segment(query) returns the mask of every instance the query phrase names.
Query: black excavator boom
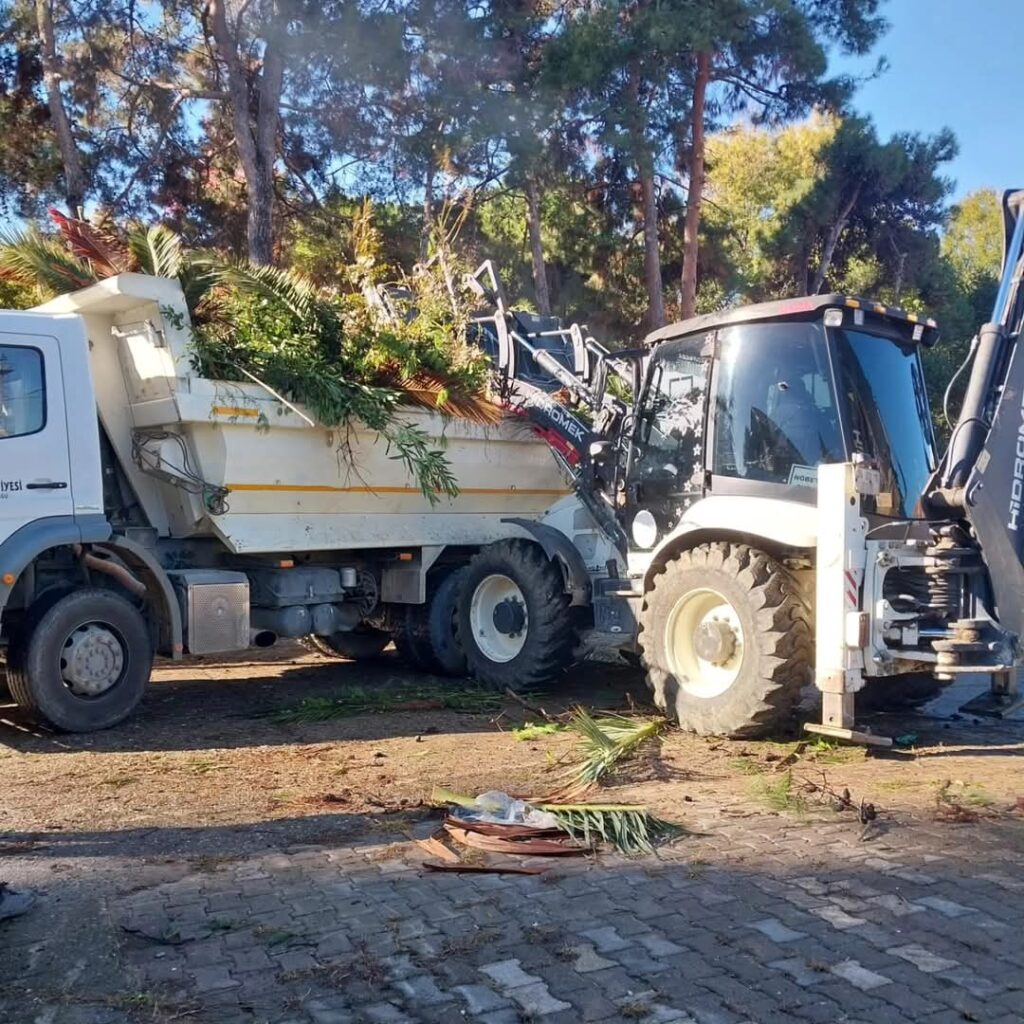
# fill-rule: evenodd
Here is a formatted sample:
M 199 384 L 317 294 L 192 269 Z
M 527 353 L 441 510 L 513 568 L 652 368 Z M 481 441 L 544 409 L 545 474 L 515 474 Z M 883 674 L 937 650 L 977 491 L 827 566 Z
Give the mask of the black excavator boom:
M 983 326 L 972 345 L 973 362 L 962 408 L 938 475 L 937 495 L 954 510 L 960 509 L 973 528 L 987 567 L 997 617 L 1002 628 L 1024 639 L 1024 356 L 1018 343 L 1024 320 L 1024 289 L 1020 288 L 1024 266 L 1024 189 L 1004 194 L 1006 238 L 1000 283 L 990 323 Z

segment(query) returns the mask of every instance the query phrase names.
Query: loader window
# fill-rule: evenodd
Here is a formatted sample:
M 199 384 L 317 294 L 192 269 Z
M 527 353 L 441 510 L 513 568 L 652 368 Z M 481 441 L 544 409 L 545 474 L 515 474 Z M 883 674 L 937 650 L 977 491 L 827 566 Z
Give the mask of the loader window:
M 820 324 L 796 322 L 742 325 L 720 332 L 721 351 L 717 394 L 713 470 L 718 475 L 806 488 L 816 488 L 818 464 L 843 461 L 842 439 L 824 333 Z
M 911 516 L 935 465 L 935 455 L 928 399 L 920 361 L 915 346 L 856 330 L 836 329 L 831 331 L 835 344 L 840 372 L 849 403 L 851 431 L 851 452 L 874 456 L 882 470 L 882 491 L 878 499 L 879 512 Z
M 20 346 L 0 345 L 0 440 L 36 433 L 45 426 L 45 385 L 42 355 L 38 349 Z
M 702 352 L 705 340 L 702 336 L 671 347 L 652 366 L 644 413 L 639 424 L 638 449 L 627 484 L 635 502 L 652 512 L 663 530 L 670 529 L 678 520 L 683 510 L 702 493 L 704 470 L 704 426 L 709 360 Z

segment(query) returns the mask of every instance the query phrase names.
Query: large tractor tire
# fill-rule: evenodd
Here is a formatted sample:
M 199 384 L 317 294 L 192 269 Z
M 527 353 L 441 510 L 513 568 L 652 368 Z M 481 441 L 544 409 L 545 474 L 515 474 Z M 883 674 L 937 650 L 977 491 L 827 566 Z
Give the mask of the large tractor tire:
M 388 632 L 370 627 L 358 627 L 354 630 L 338 632 L 328 636 L 309 635 L 304 642 L 308 648 L 328 658 L 341 659 L 358 662 L 373 660 L 380 656 L 391 640 L 391 636 Z
M 575 619 L 560 568 L 547 557 L 539 546 L 528 540 L 497 541 L 474 555 L 459 586 L 457 625 L 459 639 L 472 675 L 489 686 L 519 690 L 551 681 L 570 665 L 578 639 Z
M 684 729 L 705 735 L 761 736 L 786 722 L 798 701 L 801 688 L 812 679 L 813 651 L 808 609 L 791 574 L 771 556 L 743 544 L 713 543 L 685 551 L 666 564 L 645 596 L 640 622 L 641 659 L 656 703 Z
M 154 651 L 147 624 L 141 612 L 127 600 L 114 592 L 90 587 L 69 593 L 51 601 L 41 615 L 32 610 L 8 652 L 8 684 L 15 702 L 32 715 L 65 732 L 85 732 L 108 728 L 125 719 L 140 701 L 151 672 Z

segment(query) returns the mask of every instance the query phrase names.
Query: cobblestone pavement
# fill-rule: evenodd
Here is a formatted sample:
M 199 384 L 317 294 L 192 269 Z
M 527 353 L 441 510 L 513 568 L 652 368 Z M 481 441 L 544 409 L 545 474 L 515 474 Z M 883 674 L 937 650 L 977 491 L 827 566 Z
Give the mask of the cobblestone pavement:
M 1024 1020 L 1024 949 L 1020 941 L 1024 897 L 1024 828 L 1018 820 L 955 825 L 926 821 L 889 821 L 867 842 L 847 816 L 819 821 L 758 816 L 690 822 L 704 833 L 684 840 L 658 859 L 558 863 L 542 876 L 433 874 L 422 869 L 423 854 L 402 835 L 344 847 L 307 846 L 257 855 L 181 876 L 181 866 L 154 864 L 133 868 L 134 891 L 117 890 L 111 880 L 65 898 L 66 927 L 82 926 L 81 959 L 67 958 L 59 973 L 50 953 L 55 919 L 45 914 L 0 926 L 8 969 L 0 1019 L 11 1024 L 102 1024 L 178 1020 L 208 1024 L 321 1024 L 472 1021 L 488 1024 L 630 1021 L 723 1024 L 787 1022 L 901 1022 L 1006 1024 Z

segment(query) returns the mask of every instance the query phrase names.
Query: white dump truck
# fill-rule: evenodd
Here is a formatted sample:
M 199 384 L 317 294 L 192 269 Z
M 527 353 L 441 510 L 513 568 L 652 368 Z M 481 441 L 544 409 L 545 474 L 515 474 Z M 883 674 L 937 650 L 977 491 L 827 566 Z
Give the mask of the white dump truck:
M 355 424 L 341 430 L 319 427 L 305 411 L 257 382 L 229 383 L 199 377 L 190 360 L 188 311 L 176 281 L 124 273 L 26 312 L 0 312 L 0 614 L 9 688 L 16 702 L 60 729 L 89 730 L 113 725 L 133 710 L 149 677 L 154 653 L 173 658 L 272 644 L 277 637 L 312 638 L 325 650 L 356 659 L 378 654 L 392 638 L 412 660 L 436 671 L 464 672 L 465 658 L 454 638 L 458 570 L 484 550 L 495 568 L 473 599 L 472 619 L 498 676 L 514 662 L 508 683 L 528 684 L 556 673 L 572 656 L 577 609 L 589 601 L 590 579 L 614 556 L 545 443 L 514 416 L 488 428 L 412 408 L 405 414 L 439 441 L 458 481 L 459 496 L 430 502 L 377 435 Z

